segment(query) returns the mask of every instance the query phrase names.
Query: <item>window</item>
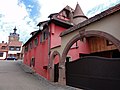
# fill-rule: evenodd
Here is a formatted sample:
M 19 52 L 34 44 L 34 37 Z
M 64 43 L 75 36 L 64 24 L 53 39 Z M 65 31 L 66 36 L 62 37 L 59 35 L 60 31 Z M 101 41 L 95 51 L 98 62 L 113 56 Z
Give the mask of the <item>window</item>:
M 3 52 L 0 52 L 0 57 L 3 57 Z
M 16 51 L 20 51 L 21 48 L 20 47 L 16 47 Z
M 12 46 L 10 46 L 9 49 L 10 51 L 14 51 L 16 49 Z
M 113 43 L 107 40 L 106 41 L 107 46 L 109 46 L 113 45 Z
M 40 42 L 41 44 L 43 40 L 42 39 L 42 33 L 40 36 Z
M 25 46 L 25 52 L 29 51 L 28 50 L 28 46 Z
M 30 67 L 34 67 L 35 65 L 35 59 L 36 58 L 32 57 L 30 63 Z
M 10 41 L 13 41 L 14 39 L 14 37 L 10 37 Z
M 1 49 L 5 49 L 6 47 L 7 46 L 2 46 Z
M 43 32 L 43 40 L 47 39 L 46 38 L 46 32 Z
M 32 49 L 32 42 L 30 42 L 30 49 Z
M 34 42 L 37 47 L 38 44 L 38 38 L 35 38 Z
M 41 35 L 40 38 L 40 42 L 41 42 L 45 41 L 48 37 L 48 30 L 44 30 Z

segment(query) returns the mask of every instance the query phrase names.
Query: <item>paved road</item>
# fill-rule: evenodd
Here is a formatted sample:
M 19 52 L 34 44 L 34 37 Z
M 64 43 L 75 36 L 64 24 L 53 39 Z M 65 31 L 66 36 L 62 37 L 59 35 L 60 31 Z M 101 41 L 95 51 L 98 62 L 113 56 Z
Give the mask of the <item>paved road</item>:
M 52 84 L 41 79 L 41 80 L 36 77 L 32 74 L 28 73 L 25 73 L 25 72 L 20 66 L 18 63 L 20 61 L 0 61 L 0 90 L 76 90 L 76 89 L 65 87 L 57 85 Z

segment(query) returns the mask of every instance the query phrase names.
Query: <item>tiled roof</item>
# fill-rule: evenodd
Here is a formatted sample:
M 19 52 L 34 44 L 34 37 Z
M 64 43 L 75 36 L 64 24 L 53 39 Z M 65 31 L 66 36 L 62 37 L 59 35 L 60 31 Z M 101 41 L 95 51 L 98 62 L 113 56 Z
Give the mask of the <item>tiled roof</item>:
M 13 42 L 9 42 L 8 45 L 11 46 L 21 46 L 22 44 L 22 42 L 18 41 L 11 41 Z
M 79 23 L 79 24 L 64 31 L 60 34 L 61 37 L 70 33 L 85 26 L 99 20 L 114 13 L 120 10 L 120 4 L 117 5 L 106 10 L 102 12 L 101 13 L 94 16 L 86 20 L 81 23 Z

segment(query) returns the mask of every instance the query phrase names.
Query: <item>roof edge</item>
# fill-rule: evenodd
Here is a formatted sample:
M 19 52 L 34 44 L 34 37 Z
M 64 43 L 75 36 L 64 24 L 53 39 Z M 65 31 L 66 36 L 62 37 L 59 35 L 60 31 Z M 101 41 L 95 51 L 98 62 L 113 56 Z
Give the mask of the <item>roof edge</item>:
M 120 10 L 120 4 L 118 4 L 114 6 L 96 15 L 78 24 L 66 30 L 60 34 L 60 38 L 61 37 L 70 33 L 85 26 L 99 20 L 103 18 L 116 12 Z

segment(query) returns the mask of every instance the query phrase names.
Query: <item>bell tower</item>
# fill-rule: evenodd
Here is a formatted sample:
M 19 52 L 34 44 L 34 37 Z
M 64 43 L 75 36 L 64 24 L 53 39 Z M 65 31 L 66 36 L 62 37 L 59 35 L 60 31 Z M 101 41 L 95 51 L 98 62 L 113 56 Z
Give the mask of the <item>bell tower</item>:
M 14 32 L 12 33 L 10 33 L 9 37 L 9 41 L 7 42 L 15 41 L 19 41 L 19 34 L 16 33 L 17 30 L 15 26 L 14 30 L 13 28 Z

